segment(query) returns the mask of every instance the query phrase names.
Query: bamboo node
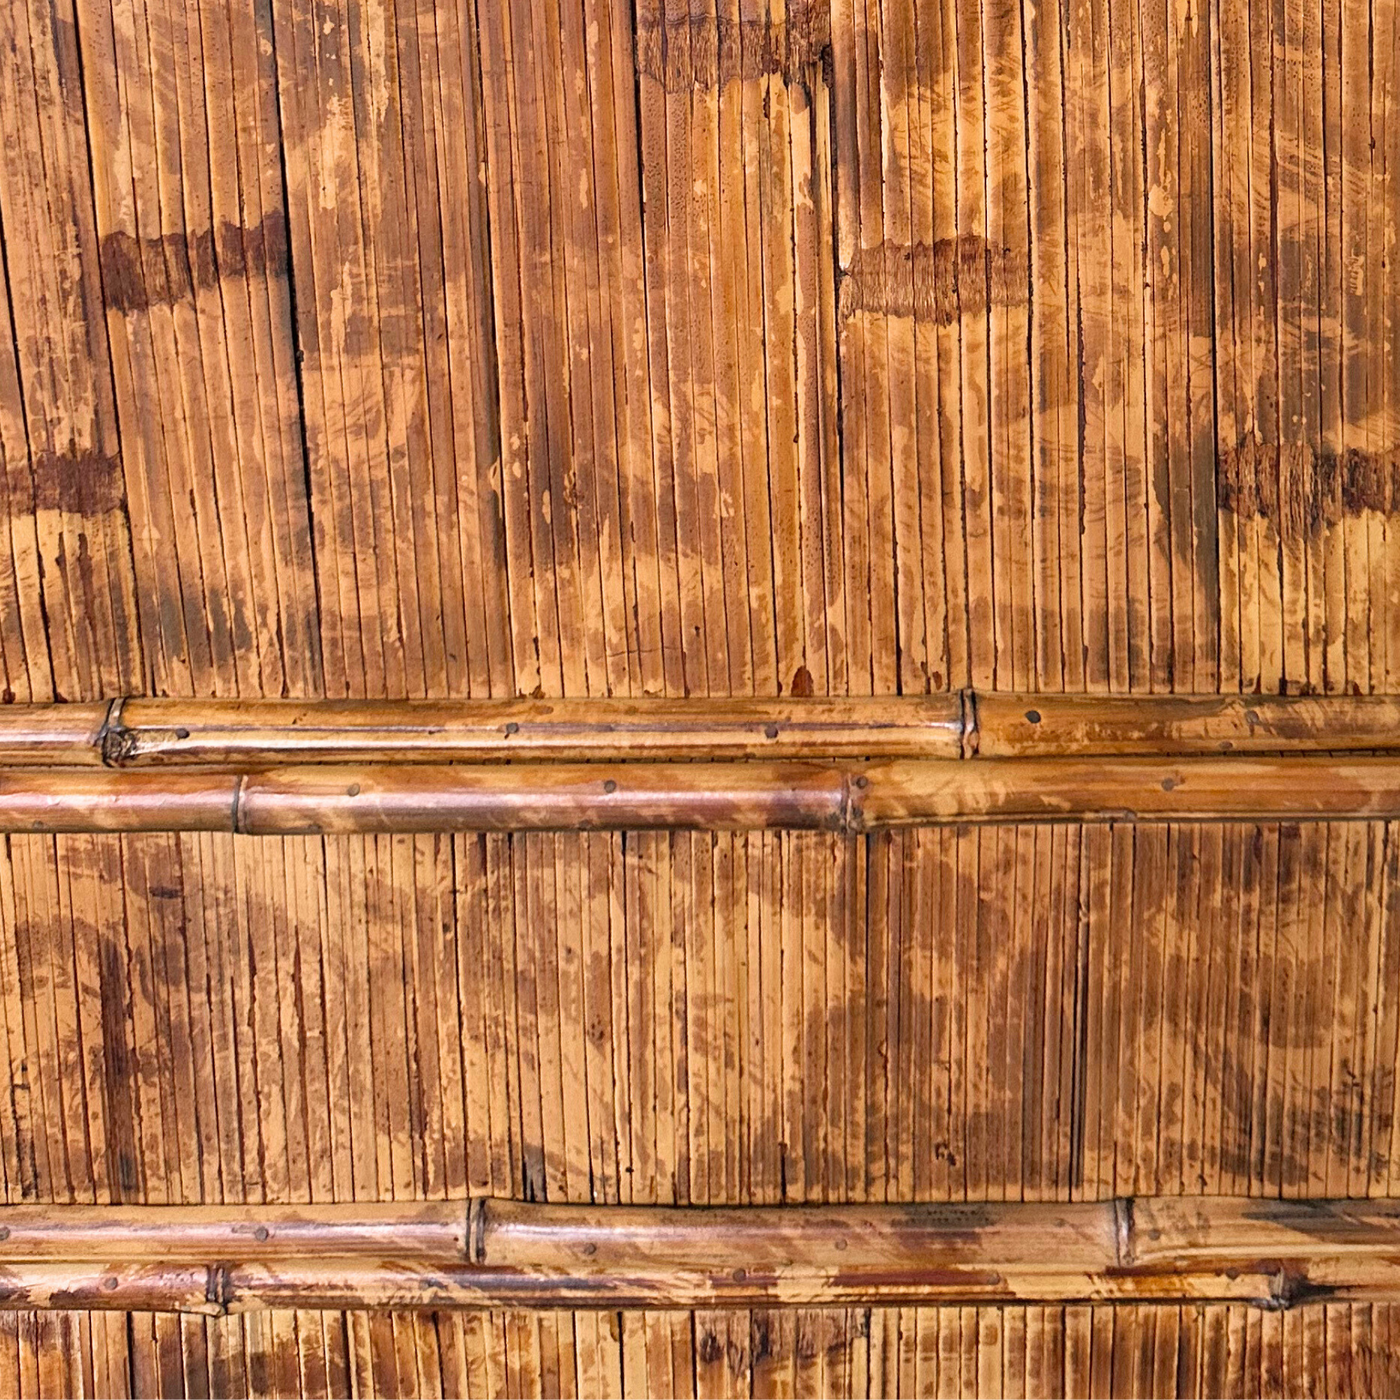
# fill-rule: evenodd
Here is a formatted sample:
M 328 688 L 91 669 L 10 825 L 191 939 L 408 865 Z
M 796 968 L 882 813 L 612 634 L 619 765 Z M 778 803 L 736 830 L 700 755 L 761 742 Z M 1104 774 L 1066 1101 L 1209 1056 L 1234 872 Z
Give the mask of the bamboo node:
M 221 1315 L 226 1314 L 234 1296 L 234 1290 L 228 1268 L 222 1265 L 211 1265 L 207 1271 L 205 1295 L 206 1301 Z
M 1133 1264 L 1136 1258 L 1135 1243 L 1135 1216 L 1134 1199 L 1129 1197 L 1115 1199 L 1113 1206 L 1115 1246 L 1117 1264 L 1121 1267 Z
M 104 766 L 118 767 L 129 761 L 135 754 L 137 743 L 137 735 L 122 724 L 121 713 L 125 702 L 124 698 L 118 697 L 111 702 L 98 735 L 98 741 Z
M 469 1200 L 467 1212 L 467 1257 L 474 1264 L 484 1264 L 486 1252 L 485 1248 L 486 1220 L 488 1205 L 487 1198 L 480 1197 Z
M 960 710 L 960 751 L 962 759 L 969 759 L 977 756 L 980 749 L 980 723 L 977 694 L 973 688 L 967 687 L 959 691 Z

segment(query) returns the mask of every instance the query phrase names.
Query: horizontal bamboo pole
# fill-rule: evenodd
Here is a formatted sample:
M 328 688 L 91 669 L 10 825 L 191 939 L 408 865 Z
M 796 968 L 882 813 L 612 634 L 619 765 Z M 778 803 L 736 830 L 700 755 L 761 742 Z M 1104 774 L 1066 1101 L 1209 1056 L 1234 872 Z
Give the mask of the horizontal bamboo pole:
M 679 699 L 489 700 L 460 702 L 122 701 L 114 730 L 121 738 L 109 743 L 109 760 L 123 766 L 196 763 L 253 767 L 308 763 L 701 760 L 897 757 L 908 758 L 957 758 L 962 751 L 963 701 L 957 693 L 908 699 Z
M 1129 697 L 1100 695 L 1045 695 L 969 692 L 967 696 L 967 754 L 991 758 L 1073 756 L 1169 756 L 1282 753 L 1400 751 L 1400 696 L 1218 696 L 1158 695 Z
M 1235 753 L 1400 752 L 1400 696 L 1339 697 L 1023 695 L 966 691 L 925 697 L 763 699 L 743 698 L 418 701 L 335 701 L 126 699 L 100 703 L 0 707 L 0 767 L 77 765 L 118 767 L 219 766 L 244 770 L 315 763 L 386 763 L 849 759 L 924 759 L 1077 756 L 1203 756 Z
M 859 833 L 888 827 L 986 822 L 1177 820 L 1192 821 L 1328 821 L 1400 818 L 1400 757 L 1234 757 L 1210 759 L 1084 758 L 862 763 L 658 763 L 482 765 L 319 765 L 236 772 L 35 768 L 0 771 L 0 832 L 218 830 L 260 835 L 368 832 L 693 829 L 708 830 L 821 829 Z
M 0 705 L 0 767 L 16 765 L 103 765 L 107 721 L 112 707 L 108 702 L 96 703 L 62 703 L 39 705 Z
M 411 1206 L 328 1205 L 291 1207 L 0 1207 L 0 1308 L 60 1307 L 175 1310 L 214 1313 L 270 1307 L 665 1307 L 887 1304 L 1237 1301 L 1273 1309 L 1320 1300 L 1385 1301 L 1400 1299 L 1400 1201 L 1279 1201 L 1196 1197 L 1085 1202 L 693 1208 L 532 1204 L 494 1200 Z
M 853 829 L 969 822 L 1168 820 L 1235 821 L 1382 819 L 1400 816 L 1400 757 L 1281 757 L 1259 756 L 1219 758 L 1024 758 L 949 764 L 899 762 L 871 765 L 852 779 L 855 790 Z
M 234 1258 L 247 1262 L 281 1260 L 307 1253 L 326 1258 L 365 1256 L 455 1260 L 466 1258 L 468 1213 L 466 1202 L 372 1202 L 349 1205 L 192 1205 L 168 1206 L 20 1205 L 0 1208 L 0 1270 L 18 1261 L 173 1262 L 198 1265 L 210 1260 Z

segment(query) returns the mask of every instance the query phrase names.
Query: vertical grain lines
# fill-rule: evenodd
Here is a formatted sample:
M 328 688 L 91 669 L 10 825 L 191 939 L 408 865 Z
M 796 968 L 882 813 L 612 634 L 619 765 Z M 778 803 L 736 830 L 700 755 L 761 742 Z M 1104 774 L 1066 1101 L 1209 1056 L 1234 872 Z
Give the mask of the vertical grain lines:
M 86 134 L 77 77 L 79 61 L 72 8 L 20 5 L 7 11 L 0 46 L 0 114 L 8 156 L 0 176 L 0 237 L 5 297 L 0 304 L 0 435 L 9 546 L 0 565 L 0 631 L 5 699 L 92 697 L 117 680 L 143 680 L 127 517 L 122 507 L 118 429 L 101 308 L 94 213 L 87 175 Z
M 1383 689 L 1393 647 L 1390 589 L 1382 585 L 1400 434 L 1385 386 L 1397 329 L 1386 307 L 1389 268 L 1366 263 L 1389 217 L 1375 208 L 1388 169 L 1374 135 L 1391 99 L 1394 43 L 1365 73 L 1368 24 L 1395 30 L 1390 12 L 1349 5 L 1268 14 L 1222 1 L 1202 7 L 1141 4 L 1111 14 L 1090 2 L 1001 13 L 949 5 L 834 10 L 839 347 L 846 493 L 842 527 L 847 566 L 869 603 L 875 689 L 963 684 L 1081 689 L 1328 691 Z M 940 472 L 946 506 L 941 535 L 928 531 Z
M 213 835 L 12 837 L 0 890 L 7 1078 L 2 1180 L 10 1201 L 442 1199 L 477 1191 L 544 1199 L 674 1203 L 1089 1198 L 1148 1193 L 1389 1194 L 1396 1085 L 1396 831 L 1389 825 L 1144 825 L 947 828 L 848 837 L 815 833 L 673 833 L 239 839 Z
M 312 694 L 319 692 L 319 632 L 312 584 L 288 314 L 286 223 L 277 173 L 268 37 L 253 6 L 215 6 L 203 11 L 140 3 L 109 10 L 79 8 L 101 272 L 133 536 L 142 631 L 148 646 L 148 687 L 167 693 Z
M 361 1314 L 302 1310 L 213 1318 L 144 1313 L 25 1312 L 0 1314 L 0 1381 L 14 1394 L 330 1396 L 564 1396 L 665 1394 L 681 1397 L 783 1394 L 1042 1396 L 1077 1394 L 1244 1396 L 1319 1393 L 1344 1397 L 1386 1395 L 1396 1387 L 1394 1305 L 1315 1304 L 1277 1315 L 1236 1306 L 948 1307 L 709 1312 Z
M 7 292 L 0 336 L 0 447 L 10 545 L 0 563 L 0 694 L 20 699 L 124 693 L 343 695 L 915 693 L 953 688 L 1387 692 L 1400 666 L 1393 526 L 1400 458 L 1395 301 L 1395 16 L 1388 0 L 1265 9 L 1244 0 L 1015 3 L 689 5 L 558 0 L 542 7 L 397 0 L 363 9 L 326 0 L 128 0 L 108 6 L 20 7 L 6 17 L 0 235 Z

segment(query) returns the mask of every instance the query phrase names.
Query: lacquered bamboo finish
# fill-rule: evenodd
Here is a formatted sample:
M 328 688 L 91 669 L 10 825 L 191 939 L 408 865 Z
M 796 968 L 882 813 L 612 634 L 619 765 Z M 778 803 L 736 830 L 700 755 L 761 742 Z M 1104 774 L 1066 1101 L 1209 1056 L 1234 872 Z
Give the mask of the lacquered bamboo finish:
M 1103 758 L 845 762 L 631 763 L 493 765 L 330 765 L 227 771 L 14 768 L 0 773 L 0 832 L 222 831 L 253 835 L 546 831 L 706 830 L 718 831 L 819 830 L 852 833 L 953 823 L 1191 821 L 1367 821 L 1400 817 L 1400 757 L 1251 757 L 1207 759 Z
M 678 1307 L 875 1304 L 1235 1301 L 1275 1311 L 1323 1299 L 1400 1300 L 1400 1203 L 1393 1201 L 1274 1202 L 1234 1198 L 1130 1198 L 1090 1203 L 1017 1203 L 705 1208 L 551 1205 L 487 1199 L 434 1205 L 267 1207 L 77 1207 L 62 1211 L 18 1207 L 0 1214 L 0 1307 L 144 1308 L 215 1313 L 277 1307 Z
M 939 696 L 769 699 L 742 698 L 431 701 L 343 701 L 118 699 L 102 705 L 0 706 L 0 765 L 99 764 L 117 768 L 195 766 L 252 768 L 314 763 L 601 762 L 692 760 L 909 759 L 1105 756 L 1167 757 L 1400 751 L 1400 696 L 1334 696 L 1104 695 L 1014 694 L 969 689 Z

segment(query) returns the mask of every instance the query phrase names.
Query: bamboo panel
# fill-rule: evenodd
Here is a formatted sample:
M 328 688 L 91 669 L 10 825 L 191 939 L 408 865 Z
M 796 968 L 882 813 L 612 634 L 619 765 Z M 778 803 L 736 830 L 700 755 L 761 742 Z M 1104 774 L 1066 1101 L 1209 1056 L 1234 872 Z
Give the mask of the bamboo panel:
M 3 463 L 4 544 L 0 546 L 0 635 L 4 700 L 95 699 L 144 685 L 143 642 L 138 623 L 124 482 L 89 173 L 82 80 L 73 5 L 10 5 L 0 20 L 0 115 L 6 159 L 0 163 L 0 278 L 5 284 L 0 320 L 0 459 Z
M 510 600 L 501 499 L 516 477 L 502 462 L 506 360 L 497 354 L 492 261 L 501 255 L 487 236 L 486 132 L 499 124 L 487 111 L 482 85 L 490 60 L 467 4 L 415 9 L 290 0 L 267 8 L 263 40 L 274 54 L 297 340 L 302 432 L 326 693 L 336 696 L 512 693 Z M 502 341 L 521 317 L 507 312 L 499 320 Z
M 142 834 L 8 832 L 0 859 L 0 1026 L 8 1077 L 0 1149 L 6 1199 L 67 1202 L 445 1200 L 475 1192 L 558 1201 L 739 1202 L 1391 1194 L 1396 1036 L 1390 769 L 1400 678 L 1399 18 L 1394 0 L 1131 0 L 849 0 L 508 0 L 116 0 L 23 4 L 0 18 L 0 760 L 14 824 L 142 825 Z M 1225 1308 L 497 1313 L 464 1319 L 276 1311 L 236 1325 L 157 1313 L 59 1314 L 0 1328 L 0 1392 L 709 1393 L 1384 1393 L 1390 1314 L 1335 1305 L 1252 1319 Z M 310 730 L 293 704 L 244 731 L 218 700 L 469 699 L 531 708 L 401 727 L 389 711 Z M 443 825 L 468 824 L 618 825 L 624 830 L 233 837 L 234 827 Z M 933 724 L 818 728 L 798 703 L 927 702 Z M 538 709 L 565 698 L 621 705 L 631 727 L 611 734 Z M 703 698 L 767 702 L 717 725 Z M 79 706 L 40 724 L 19 706 L 57 698 Z M 644 831 L 681 820 L 745 831 Z
M 14 12 L 2 95 L 10 150 L 0 202 L 8 286 L 3 435 L 8 529 L 0 591 L 7 687 L 18 698 L 132 693 L 369 696 L 891 695 L 955 690 L 1391 694 L 1400 690 L 1394 515 L 1400 422 L 1395 262 L 1394 0 L 1330 0 L 1322 11 L 1142 0 L 1111 22 L 1105 0 L 1065 0 L 1033 14 L 965 2 L 688 8 L 557 0 L 543 10 L 440 3 L 424 9 L 232 0 L 124 0 L 120 6 Z
M 269 16 L 247 0 L 196 6 L 141 0 L 108 5 L 79 0 L 77 10 L 92 178 L 101 285 L 125 475 L 147 691 L 183 695 L 316 694 L 321 688 L 320 642 L 290 306 L 287 229 Z
M 149 1313 L 32 1312 L 0 1315 L 0 1379 L 11 1393 L 117 1397 L 185 1395 L 331 1397 L 352 1392 L 367 1396 L 601 1396 L 663 1393 L 680 1397 L 759 1395 L 967 1395 L 1278 1396 L 1318 1393 L 1341 1397 L 1384 1397 L 1396 1389 L 1393 1305 L 1319 1305 L 1272 1317 L 1234 1306 L 815 1309 L 784 1315 L 768 1311 L 706 1312 L 370 1314 L 305 1310 L 215 1318 Z
M 1392 1169 L 1397 1057 L 1397 829 L 1391 824 L 1138 825 L 938 828 L 855 837 L 824 833 L 660 833 L 238 839 L 221 834 L 11 837 L 0 873 L 0 1031 L 6 1051 L 3 1181 L 8 1202 L 283 1202 L 460 1199 L 470 1194 L 639 1204 L 1102 1199 L 1126 1195 L 1372 1196 L 1400 1194 Z

